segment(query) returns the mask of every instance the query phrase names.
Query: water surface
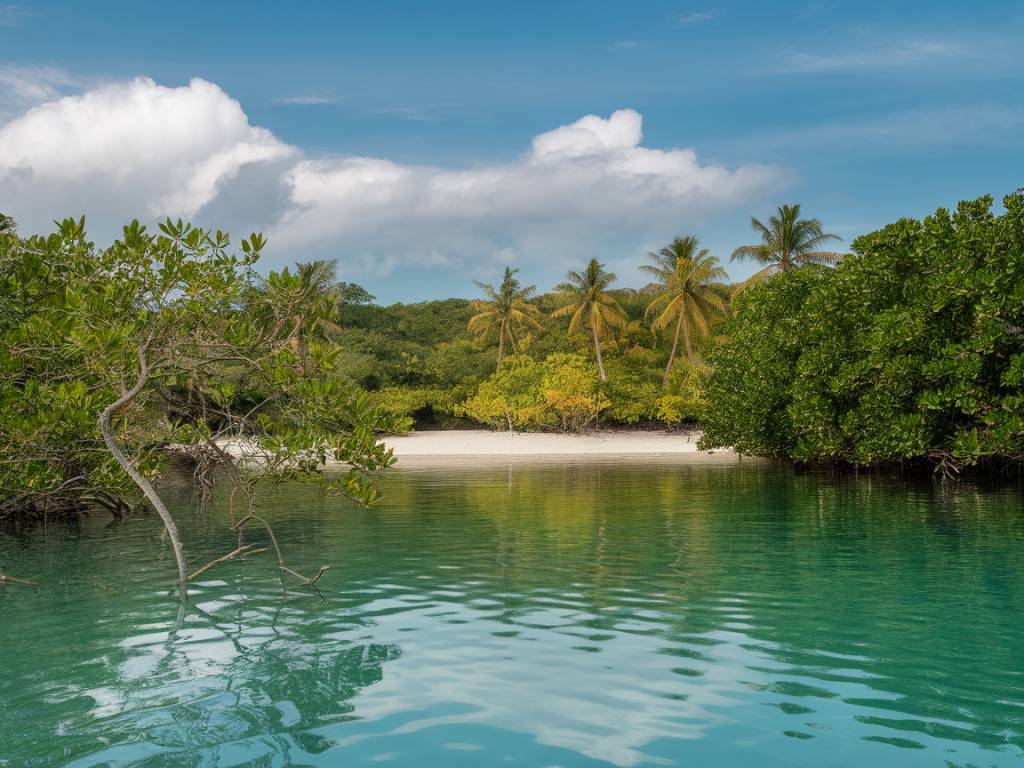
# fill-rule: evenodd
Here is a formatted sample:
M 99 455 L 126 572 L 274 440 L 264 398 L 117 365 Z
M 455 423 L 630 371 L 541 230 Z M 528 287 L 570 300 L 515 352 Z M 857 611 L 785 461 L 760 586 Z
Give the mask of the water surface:
M 1024 524 L 1019 487 L 936 486 L 881 479 L 798 474 L 770 464 L 589 464 L 394 469 L 382 482 L 385 502 L 366 512 L 303 483 L 264 489 L 261 501 L 294 568 L 313 572 L 328 563 L 319 594 L 283 592 L 270 554 L 217 567 L 195 584 L 187 611 L 168 595 L 175 569 L 155 516 L 138 516 L 115 525 L 100 516 L 73 527 L 54 525 L 0 537 L 0 561 L 11 574 L 38 579 L 41 589 L 0 588 L 0 766 L 537 766 L 1020 766 L 1024 760 Z M 233 549 L 224 497 L 196 512 L 184 477 L 166 483 L 195 565 Z

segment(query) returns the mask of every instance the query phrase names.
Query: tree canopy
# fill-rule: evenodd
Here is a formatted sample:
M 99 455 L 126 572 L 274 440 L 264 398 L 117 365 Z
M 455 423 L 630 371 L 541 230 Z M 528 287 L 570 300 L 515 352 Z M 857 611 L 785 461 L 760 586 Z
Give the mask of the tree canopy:
M 803 461 L 841 461 L 864 465 L 891 461 L 930 460 L 948 472 L 982 461 L 1021 460 L 1024 452 L 1024 192 L 1003 198 L 1004 213 L 993 214 L 991 197 L 961 203 L 953 213 L 942 208 L 923 220 L 903 219 L 854 241 L 852 252 L 832 270 L 796 270 L 743 293 L 736 303 L 734 318 L 723 331 L 729 339 L 710 354 L 704 444 L 783 456 Z

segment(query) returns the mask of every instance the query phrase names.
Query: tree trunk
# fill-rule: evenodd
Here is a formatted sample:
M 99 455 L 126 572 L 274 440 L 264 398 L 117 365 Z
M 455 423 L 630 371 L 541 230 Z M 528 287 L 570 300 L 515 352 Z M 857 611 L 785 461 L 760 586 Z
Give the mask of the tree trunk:
M 122 408 L 129 403 L 141 392 L 148 380 L 150 371 L 143 348 L 138 353 L 140 366 L 138 379 L 132 388 L 108 406 L 101 414 L 98 421 L 106 446 L 115 459 L 152 504 L 164 525 L 172 546 L 179 574 L 179 590 L 182 598 L 187 599 L 188 574 L 178 531 L 175 521 L 166 506 L 149 481 L 130 460 L 117 443 L 112 429 L 112 418 Z
M 672 346 L 663 377 L 662 386 L 663 390 L 667 385 L 669 377 L 678 347 L 681 329 L 685 312 L 685 304 L 683 310 L 678 317 Z
M 687 359 L 688 362 L 693 363 L 693 355 L 690 338 L 687 315 L 687 307 L 684 305 L 681 312 L 684 348 Z
M 503 321 L 499 328 L 499 342 L 497 358 L 497 366 L 499 369 L 504 355 L 505 333 L 505 326 Z
M 593 341 L 595 348 L 596 359 L 599 372 L 599 378 L 601 382 L 606 382 L 607 378 L 603 364 L 603 360 L 598 336 L 596 326 L 593 320 L 591 321 Z

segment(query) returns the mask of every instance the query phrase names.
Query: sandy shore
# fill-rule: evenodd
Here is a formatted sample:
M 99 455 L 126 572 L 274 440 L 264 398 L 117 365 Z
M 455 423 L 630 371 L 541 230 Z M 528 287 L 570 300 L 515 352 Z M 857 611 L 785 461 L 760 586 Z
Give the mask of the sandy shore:
M 439 459 L 445 457 L 532 457 L 555 456 L 578 457 L 599 456 L 637 456 L 736 457 L 731 451 L 700 452 L 696 447 L 701 433 L 628 431 L 603 432 L 581 435 L 550 433 L 515 433 L 480 430 L 456 430 L 452 431 L 427 431 L 384 438 L 385 444 L 393 449 L 397 459 Z

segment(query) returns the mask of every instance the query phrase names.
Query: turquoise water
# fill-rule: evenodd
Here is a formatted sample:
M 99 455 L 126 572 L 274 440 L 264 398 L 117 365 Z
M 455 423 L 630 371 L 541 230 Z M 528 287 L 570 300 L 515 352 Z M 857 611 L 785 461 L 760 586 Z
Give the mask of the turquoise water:
M 366 512 L 300 483 L 265 489 L 262 502 L 294 567 L 310 571 L 330 563 L 320 594 L 282 591 L 270 554 L 220 566 L 197 582 L 187 611 L 167 595 L 175 572 L 155 518 L 143 515 L 113 525 L 105 517 L 0 536 L 0 561 L 9 573 L 41 581 L 41 588 L 0 588 L 0 765 L 141 766 L 864 766 L 1020 766 L 1024 760 L 1024 522 L 1020 488 L 938 487 L 883 479 L 800 475 L 774 465 L 746 464 L 501 466 L 441 470 L 398 468 L 382 480 L 385 502 Z M 197 564 L 232 549 L 223 497 L 199 514 L 181 478 L 166 487 L 181 520 L 191 561 Z

